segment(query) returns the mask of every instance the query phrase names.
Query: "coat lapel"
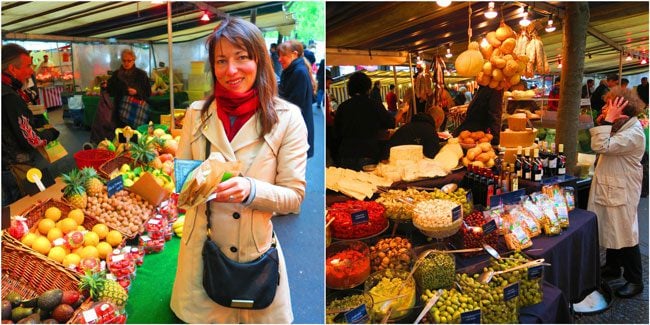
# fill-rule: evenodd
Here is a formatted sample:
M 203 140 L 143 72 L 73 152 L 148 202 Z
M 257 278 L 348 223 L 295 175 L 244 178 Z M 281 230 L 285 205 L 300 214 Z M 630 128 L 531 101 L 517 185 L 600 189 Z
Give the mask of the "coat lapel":
M 199 130 L 194 130 L 202 133 L 216 151 L 222 153 L 227 161 L 233 161 L 237 159 L 232 148 L 228 141 L 221 121 L 216 114 L 216 101 L 213 101 L 208 110 L 211 112 L 206 120 L 199 124 Z

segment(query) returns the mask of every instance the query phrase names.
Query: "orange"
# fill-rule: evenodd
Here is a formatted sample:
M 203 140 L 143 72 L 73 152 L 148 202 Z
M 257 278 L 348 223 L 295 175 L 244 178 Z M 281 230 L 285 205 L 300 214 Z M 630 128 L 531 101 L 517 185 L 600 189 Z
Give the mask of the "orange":
M 96 246 L 99 242 L 99 237 L 96 233 L 92 232 L 86 232 L 84 236 L 84 246 Z
M 67 217 L 72 219 L 76 221 L 77 225 L 82 225 L 84 221 L 84 212 L 80 209 L 74 209 L 69 212 Z
M 57 262 L 62 263 L 66 255 L 66 250 L 62 247 L 57 246 L 52 248 L 51 249 L 48 254 L 48 258 L 49 258 Z
M 76 230 L 78 225 L 74 219 L 70 218 L 66 218 L 62 220 L 61 220 L 58 226 L 57 227 L 62 230 L 64 234 L 66 234 L 74 230 Z
M 56 207 L 49 207 L 45 212 L 45 218 L 50 219 L 56 222 L 57 221 L 61 218 L 62 213 L 61 210 Z
M 101 259 L 106 259 L 107 255 L 111 253 L 113 249 L 111 245 L 108 243 L 104 241 L 97 243 L 96 247 L 98 251 L 100 260 Z
M 50 229 L 54 228 L 55 226 L 55 221 L 54 221 L 50 219 L 43 219 L 39 222 L 38 227 L 38 229 L 41 234 L 43 235 L 47 235 Z
M 119 246 L 121 243 L 123 238 L 122 237 L 121 233 L 115 230 L 111 230 L 106 237 L 106 241 L 113 247 Z
M 63 233 L 60 229 L 56 228 L 51 228 L 47 234 L 47 237 L 50 242 L 52 242 L 57 239 L 63 237 Z
M 42 236 L 40 236 L 34 240 L 33 245 L 32 243 L 32 248 L 38 252 L 44 255 L 47 255 L 52 247 L 51 243 L 50 242 L 46 237 Z
M 109 228 L 104 224 L 100 223 L 93 226 L 92 231 L 98 235 L 100 240 L 103 240 L 107 235 L 109 231 Z
M 99 253 L 96 247 L 94 246 L 86 246 L 81 250 L 80 257 L 82 258 L 86 258 L 90 257 L 97 258 L 99 257 Z

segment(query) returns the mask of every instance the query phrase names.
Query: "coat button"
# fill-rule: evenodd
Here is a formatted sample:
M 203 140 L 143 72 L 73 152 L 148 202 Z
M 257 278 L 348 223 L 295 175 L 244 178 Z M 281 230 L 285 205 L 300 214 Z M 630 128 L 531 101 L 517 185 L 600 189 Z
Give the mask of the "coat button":
M 237 248 L 233 246 L 231 248 L 230 246 L 230 251 L 234 253 L 237 252 Z
M 238 212 L 234 212 L 236 213 L 232 213 L 234 214 L 232 215 L 234 219 L 238 219 L 240 218 L 240 214 Z

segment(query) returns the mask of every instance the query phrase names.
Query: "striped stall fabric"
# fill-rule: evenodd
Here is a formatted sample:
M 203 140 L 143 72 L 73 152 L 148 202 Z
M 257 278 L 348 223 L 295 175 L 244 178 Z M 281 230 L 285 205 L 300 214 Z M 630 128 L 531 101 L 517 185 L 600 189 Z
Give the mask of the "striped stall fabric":
M 38 88 L 39 96 L 39 104 L 45 106 L 45 108 L 55 107 L 62 106 L 62 101 L 61 94 L 65 88 L 62 86 L 50 86 L 48 87 L 44 87 Z

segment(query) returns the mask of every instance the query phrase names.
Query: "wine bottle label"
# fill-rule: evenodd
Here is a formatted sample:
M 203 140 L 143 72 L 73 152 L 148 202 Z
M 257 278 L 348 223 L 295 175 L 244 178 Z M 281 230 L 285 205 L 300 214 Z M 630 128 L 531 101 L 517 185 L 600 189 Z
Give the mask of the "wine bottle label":
M 566 173 L 566 169 L 564 168 L 558 168 L 558 174 L 560 175 L 564 175 Z
M 528 171 L 525 173 L 525 177 L 523 178 L 530 180 L 531 178 L 531 173 L 532 172 Z
M 534 180 L 537 181 L 541 181 L 542 177 L 542 174 L 540 173 L 536 173 L 534 177 Z
M 549 159 L 549 163 L 548 167 L 553 169 L 557 168 L 557 159 Z

